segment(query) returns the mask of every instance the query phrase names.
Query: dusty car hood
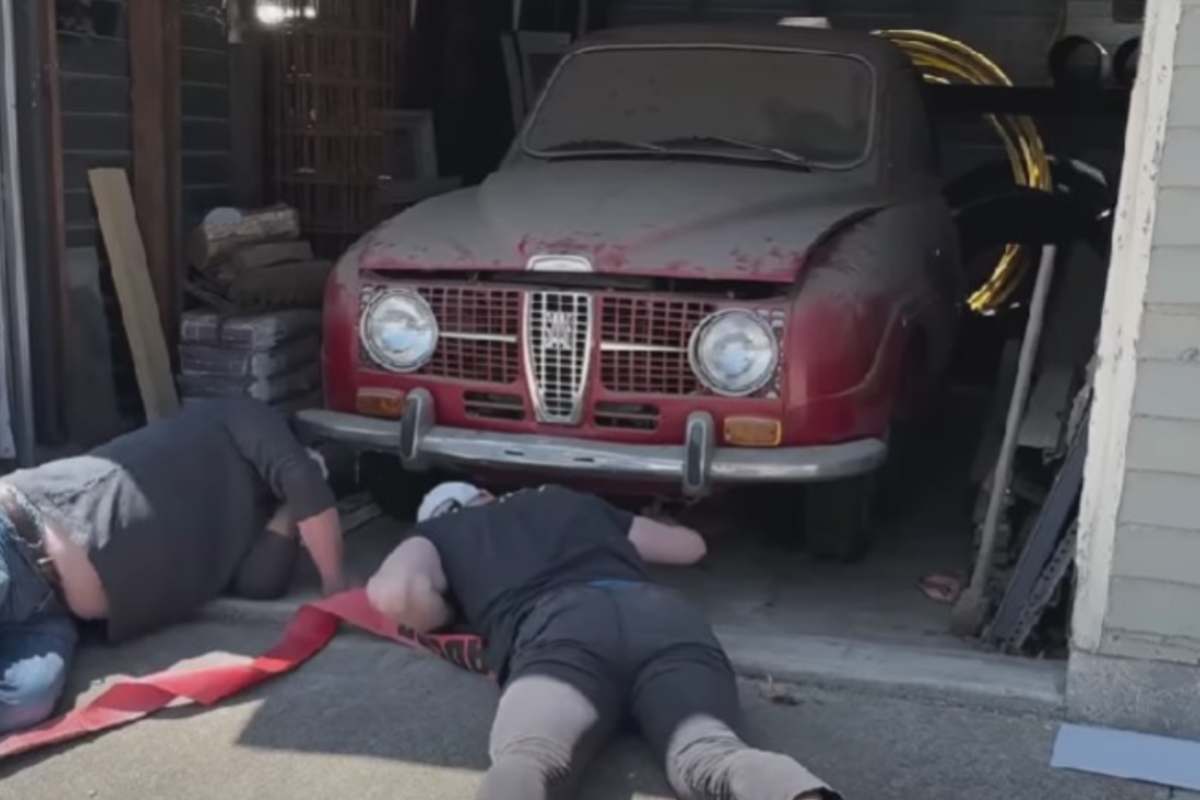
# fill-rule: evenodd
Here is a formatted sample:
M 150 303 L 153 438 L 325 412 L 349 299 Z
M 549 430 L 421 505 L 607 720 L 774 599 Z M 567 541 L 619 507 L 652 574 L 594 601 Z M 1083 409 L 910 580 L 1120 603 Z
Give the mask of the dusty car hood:
M 523 270 L 535 255 L 581 255 L 590 258 L 597 273 L 790 281 L 799 273 L 809 246 L 838 221 L 882 204 L 879 193 L 852 172 L 806 172 L 755 165 L 629 159 L 533 162 L 499 170 L 479 186 L 436 197 L 406 211 L 376 228 L 361 244 L 359 267 L 365 270 Z

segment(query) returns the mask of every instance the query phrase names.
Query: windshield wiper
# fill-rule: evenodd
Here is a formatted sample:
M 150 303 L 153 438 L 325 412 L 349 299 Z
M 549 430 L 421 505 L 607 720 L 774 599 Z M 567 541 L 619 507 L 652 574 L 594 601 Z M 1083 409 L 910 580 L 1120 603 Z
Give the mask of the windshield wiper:
M 639 152 L 664 152 L 668 149 L 656 143 L 629 140 L 609 139 L 578 139 L 558 143 L 541 149 L 544 153 L 567 153 L 574 152 L 624 150 Z
M 784 162 L 808 170 L 812 169 L 811 162 L 803 156 L 787 149 L 735 138 L 716 135 L 691 135 L 657 140 L 651 143 L 665 150 L 682 147 L 688 148 L 714 144 L 733 147 L 771 156 L 772 160 Z

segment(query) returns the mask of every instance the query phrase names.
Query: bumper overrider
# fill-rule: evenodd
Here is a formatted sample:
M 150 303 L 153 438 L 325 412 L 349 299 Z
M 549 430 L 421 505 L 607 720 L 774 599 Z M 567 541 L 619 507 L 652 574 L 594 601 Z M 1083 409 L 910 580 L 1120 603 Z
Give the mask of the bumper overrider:
M 405 412 L 399 421 L 325 410 L 298 411 L 295 421 L 298 434 L 307 441 L 333 441 L 360 449 L 398 454 L 407 470 L 422 470 L 434 466 L 544 472 L 573 477 L 629 480 L 680 485 L 685 496 L 703 496 L 714 486 L 828 481 L 865 474 L 879 467 L 886 457 L 887 445 L 876 438 L 824 446 L 761 448 L 717 447 L 714 421 L 707 412 L 693 412 L 688 418 L 683 445 L 648 445 L 612 443 L 555 436 L 502 433 L 436 425 L 434 402 L 428 390 L 418 389 L 407 394 Z

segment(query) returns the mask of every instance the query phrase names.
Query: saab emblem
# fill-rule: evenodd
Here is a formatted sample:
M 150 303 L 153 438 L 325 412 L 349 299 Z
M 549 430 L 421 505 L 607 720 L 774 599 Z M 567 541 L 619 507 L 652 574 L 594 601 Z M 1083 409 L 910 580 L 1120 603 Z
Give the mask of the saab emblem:
M 576 314 L 565 311 L 549 311 L 546 315 L 543 325 L 543 348 L 548 351 L 573 351 L 575 347 L 575 330 Z

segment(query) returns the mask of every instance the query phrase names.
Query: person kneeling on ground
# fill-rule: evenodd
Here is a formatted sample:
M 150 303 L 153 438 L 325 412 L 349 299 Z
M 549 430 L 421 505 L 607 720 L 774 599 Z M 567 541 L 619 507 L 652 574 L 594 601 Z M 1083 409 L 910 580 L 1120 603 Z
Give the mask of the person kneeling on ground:
M 77 639 L 74 618 L 105 621 L 109 640 L 120 641 L 181 619 L 225 591 L 260 600 L 285 593 L 301 539 L 313 558 L 327 594 L 344 589 L 341 528 L 333 495 L 326 482 L 323 463 L 299 443 L 277 411 L 250 399 L 200 401 L 167 418 L 118 438 L 84 456 L 64 459 L 0 477 L 0 733 L 39 723 L 51 714 L 62 691 Z
M 736 734 L 739 704 L 733 669 L 703 615 L 672 590 L 654 584 L 644 563 L 691 565 L 707 553 L 699 533 L 628 514 L 591 495 L 551 486 L 497 498 L 466 483 L 440 484 L 422 501 L 414 534 L 393 550 L 367 584 L 367 595 L 375 608 L 396 623 L 427 633 L 447 625 L 458 608 L 471 630 L 485 638 L 485 658 L 504 686 L 490 737 L 491 765 L 478 796 L 484 800 L 538 800 L 572 794 L 579 771 L 628 715 L 635 721 L 665 767 L 671 785 L 681 797 L 709 800 L 803 800 L 838 797 L 821 781 L 790 757 L 750 748 Z

